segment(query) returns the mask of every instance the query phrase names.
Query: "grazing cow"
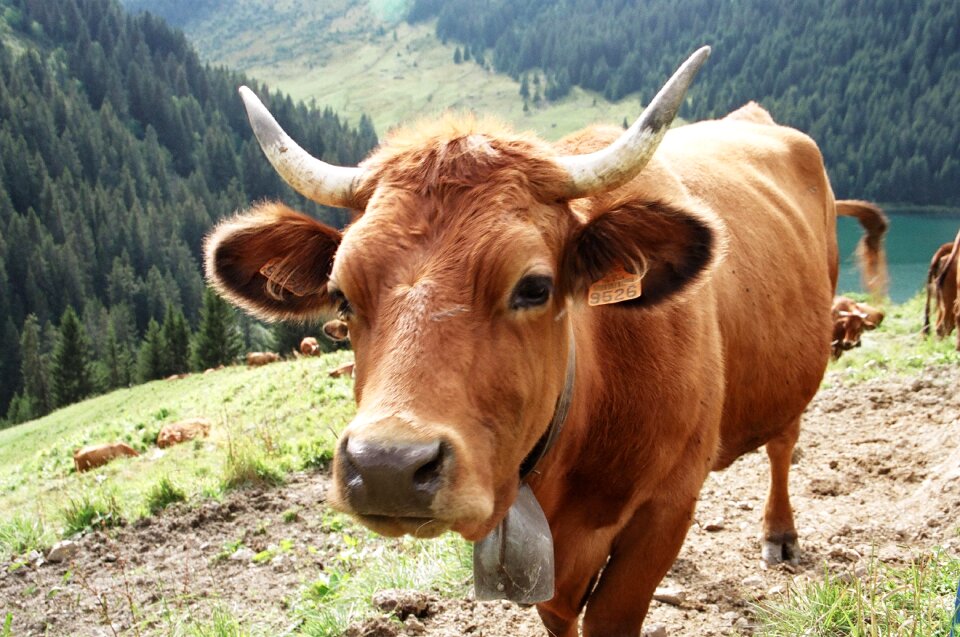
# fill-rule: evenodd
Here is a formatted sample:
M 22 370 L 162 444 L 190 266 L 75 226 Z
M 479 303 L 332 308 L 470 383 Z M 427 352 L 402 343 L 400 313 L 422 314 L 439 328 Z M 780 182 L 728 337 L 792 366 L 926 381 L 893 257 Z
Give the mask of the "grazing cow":
M 265 365 L 279 361 L 280 358 L 278 354 L 273 352 L 251 352 L 246 355 L 246 364 L 250 367 L 256 367 Z
M 771 463 L 771 484 L 763 521 L 763 557 L 770 562 L 795 559 L 799 547 L 786 480 L 803 410 L 819 388 L 830 354 L 831 308 L 838 272 L 836 214 L 869 214 L 870 205 L 836 202 L 818 148 L 806 134 L 753 116 L 714 119 L 668 130 L 692 77 L 707 56 L 704 48 L 683 65 L 629 130 L 595 126 L 552 145 L 491 122 L 450 116 L 393 133 L 358 168 L 332 166 L 312 157 L 288 136 L 249 89 L 240 89 L 254 130 L 268 158 L 291 185 L 315 201 L 357 210 L 357 218 L 343 233 L 276 203 L 264 203 L 219 225 L 204 242 L 208 280 L 225 296 L 263 319 L 312 319 L 334 308 L 348 327 L 356 358 L 356 416 L 342 433 L 335 456 L 330 502 L 381 534 L 431 537 L 451 529 L 476 544 L 475 572 L 501 574 L 502 594 L 537 606 L 551 636 L 574 637 L 583 611 L 583 635 L 638 635 L 654 591 L 682 547 L 705 476 L 764 444 Z M 548 525 L 551 542 L 523 543 L 529 532 Z M 512 578 L 553 578 L 547 587 L 514 585 Z M 487 548 L 500 541 L 502 561 L 489 568 Z
M 335 378 L 346 375 L 347 376 L 353 376 L 355 367 L 355 362 L 350 362 L 341 365 L 328 372 L 328 376 Z
M 138 457 L 139 453 L 125 442 L 115 442 L 84 446 L 76 451 L 73 456 L 76 472 L 83 472 L 106 464 L 119 457 Z
M 209 435 L 210 427 L 210 421 L 205 418 L 194 418 L 164 425 L 158 435 L 157 440 L 157 447 L 164 448 L 178 444 L 199 437 L 205 437 Z
M 834 299 L 832 310 L 832 315 L 834 323 L 831 347 L 832 355 L 834 360 L 839 359 L 843 352 L 861 346 L 861 336 L 864 330 L 872 330 L 879 326 L 885 315 L 883 311 L 874 308 L 864 303 L 859 303 L 845 296 L 839 296 Z
M 315 337 L 304 337 L 300 344 L 300 353 L 305 356 L 318 356 L 321 352 L 318 341 Z
M 958 263 L 960 252 L 960 231 L 955 241 L 941 245 L 931 259 L 926 282 L 926 297 L 922 332 L 925 337 L 930 334 L 930 298 L 934 297 L 934 310 L 936 317 L 935 332 L 938 338 L 944 338 L 950 335 L 955 327 L 960 321 L 960 300 L 957 293 L 960 288 L 960 269 Z M 958 332 L 958 350 L 960 350 L 960 332 Z

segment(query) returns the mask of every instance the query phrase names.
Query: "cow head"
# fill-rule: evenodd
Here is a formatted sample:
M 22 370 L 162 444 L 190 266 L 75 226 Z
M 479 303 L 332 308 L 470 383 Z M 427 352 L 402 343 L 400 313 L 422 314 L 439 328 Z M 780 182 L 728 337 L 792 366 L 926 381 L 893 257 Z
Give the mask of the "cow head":
M 863 332 L 875 329 L 879 326 L 885 316 L 883 312 L 866 304 L 855 302 L 845 297 L 838 297 L 834 302 L 833 313 L 834 325 L 832 347 L 834 359 L 838 358 L 843 352 L 861 346 L 861 337 Z
M 313 158 L 286 136 L 255 96 L 243 89 L 251 121 L 268 157 L 292 186 L 323 203 L 352 207 L 362 213 L 342 234 L 279 204 L 267 203 L 220 225 L 206 241 L 207 276 L 223 295 L 265 319 L 312 319 L 333 309 L 340 321 L 324 331 L 351 339 L 356 359 L 355 379 L 356 417 L 341 434 L 334 463 L 333 504 L 382 534 L 432 536 L 451 528 L 472 541 L 483 537 L 499 522 L 517 495 L 519 467 L 544 434 L 563 388 L 573 330 L 570 307 L 585 303 L 589 285 L 619 265 L 644 272 L 642 295 L 628 304 L 636 309 L 656 305 L 701 276 L 713 258 L 715 241 L 710 221 L 660 201 L 619 203 L 615 192 L 604 198 L 603 206 L 570 201 L 616 189 L 638 174 L 669 127 L 687 86 L 709 51 L 701 50 L 678 71 L 631 129 L 609 147 L 591 155 L 563 156 L 541 141 L 473 121 L 448 119 L 391 136 L 359 169 L 335 168 Z

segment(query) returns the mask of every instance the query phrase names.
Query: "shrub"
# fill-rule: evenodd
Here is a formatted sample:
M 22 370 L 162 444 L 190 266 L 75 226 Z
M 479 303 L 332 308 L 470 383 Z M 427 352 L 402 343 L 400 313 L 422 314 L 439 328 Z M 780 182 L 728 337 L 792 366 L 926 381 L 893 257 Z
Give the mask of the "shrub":
M 146 500 L 147 507 L 152 515 L 155 515 L 173 503 L 185 501 L 186 497 L 185 493 L 175 485 L 165 476 L 147 493 Z

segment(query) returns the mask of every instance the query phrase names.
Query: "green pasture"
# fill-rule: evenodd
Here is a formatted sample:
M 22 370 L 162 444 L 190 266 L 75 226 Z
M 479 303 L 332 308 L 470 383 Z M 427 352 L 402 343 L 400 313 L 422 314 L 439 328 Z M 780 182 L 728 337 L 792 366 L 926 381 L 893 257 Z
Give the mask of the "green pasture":
M 617 102 L 608 102 L 602 95 L 575 87 L 568 96 L 556 102 L 529 103 L 527 112 L 519 94 L 521 83 L 493 71 L 491 59 L 483 68 L 473 61 L 453 63 L 457 42 L 442 43 L 435 35 L 433 23 L 415 25 L 372 18 L 360 7 L 352 10 L 338 5 L 301 7 L 305 15 L 287 21 L 279 8 L 255 14 L 257 0 L 248 0 L 227 15 L 217 17 L 217 24 L 195 25 L 187 30 L 205 58 L 244 72 L 298 100 L 313 101 L 321 108 L 328 106 L 355 126 L 363 113 L 372 117 L 378 135 L 382 137 L 389 129 L 450 110 L 471 112 L 497 117 L 521 131 L 532 130 L 548 139 L 556 139 L 592 123 L 621 124 L 625 118 L 631 124 L 641 112 L 643 103 L 653 95 L 631 96 Z M 391 9 L 393 3 L 383 0 L 371 4 L 371 9 Z M 260 19 L 261 29 L 249 31 L 249 20 Z M 539 93 L 542 97 L 546 78 L 540 77 Z M 536 87 L 533 76 L 529 77 L 531 97 Z

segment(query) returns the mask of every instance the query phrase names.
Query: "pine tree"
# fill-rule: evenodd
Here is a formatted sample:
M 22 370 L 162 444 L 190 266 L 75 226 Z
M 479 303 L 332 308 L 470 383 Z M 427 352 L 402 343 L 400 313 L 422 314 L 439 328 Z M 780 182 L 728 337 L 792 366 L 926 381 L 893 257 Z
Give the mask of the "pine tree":
M 236 319 L 233 309 L 211 289 L 207 288 L 204 293 L 204 298 L 199 327 L 194 339 L 192 355 L 193 368 L 199 370 L 233 363 L 241 352 L 241 342 L 236 326 Z
M 88 340 L 81 322 L 72 307 L 68 307 L 61 318 L 59 332 L 52 358 L 50 371 L 54 406 L 59 407 L 76 402 L 90 395 L 94 389 Z
M 454 55 L 453 60 L 455 64 L 461 64 L 462 60 L 462 55 L 461 51 L 459 47 L 456 47 Z
M 190 330 L 182 311 L 176 308 L 172 304 L 168 304 L 165 313 L 164 320 L 161 330 L 161 335 L 164 346 L 163 355 L 163 376 L 187 372 L 190 367 Z
M 128 348 L 119 341 L 114 326 L 111 322 L 108 326 L 104 344 L 104 354 L 101 362 L 102 376 L 99 383 L 108 390 L 129 385 L 131 378 L 130 370 L 132 365 L 132 356 Z
M 24 403 L 20 410 L 27 412 L 27 419 L 36 418 L 48 414 L 52 407 L 52 401 L 48 377 L 47 362 L 40 349 L 40 327 L 36 316 L 32 314 L 25 319 L 20 343 L 21 351 L 21 376 L 23 380 L 23 386 L 22 399 Z
M 157 320 L 150 318 L 143 342 L 138 352 L 137 375 L 140 382 L 146 382 L 164 377 L 165 373 L 164 361 L 167 348 Z

